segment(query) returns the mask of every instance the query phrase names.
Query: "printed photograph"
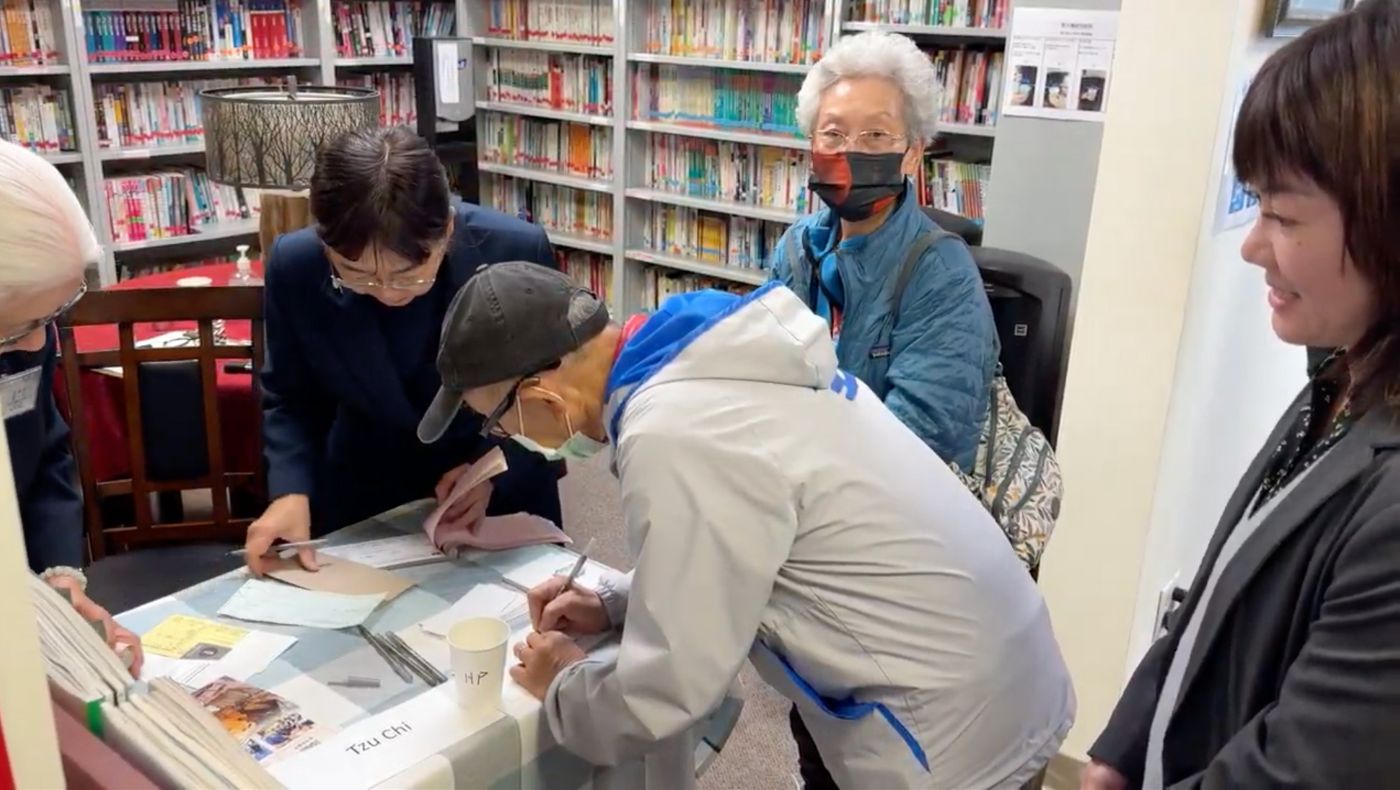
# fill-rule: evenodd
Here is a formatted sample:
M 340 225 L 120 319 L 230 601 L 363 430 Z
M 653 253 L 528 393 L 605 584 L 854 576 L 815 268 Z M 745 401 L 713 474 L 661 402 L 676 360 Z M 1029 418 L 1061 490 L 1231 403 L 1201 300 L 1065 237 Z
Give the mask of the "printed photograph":
M 208 684 L 194 693 L 195 699 L 214 715 L 227 732 L 240 740 L 249 753 L 260 762 L 266 763 L 284 753 L 304 751 L 320 742 L 314 736 L 315 722 L 303 715 L 295 704 L 271 692 L 225 677 Z
M 1047 108 L 1058 109 L 1070 109 L 1070 72 L 1059 70 L 1051 70 L 1047 72 L 1043 106 Z
M 1099 70 L 1083 70 L 1081 74 L 1077 109 L 1082 111 L 1101 112 L 1104 107 L 1105 92 L 1107 76 L 1106 72 Z
M 1035 89 L 1039 70 L 1037 66 L 1031 65 L 1016 66 L 1013 78 L 1013 89 L 1012 104 L 1016 106 L 1033 106 Z

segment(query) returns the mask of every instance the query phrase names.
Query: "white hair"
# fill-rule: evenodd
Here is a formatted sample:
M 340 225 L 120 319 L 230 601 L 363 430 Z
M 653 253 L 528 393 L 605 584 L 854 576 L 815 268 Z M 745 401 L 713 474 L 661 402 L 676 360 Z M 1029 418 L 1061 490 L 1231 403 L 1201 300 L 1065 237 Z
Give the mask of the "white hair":
M 891 81 L 899 87 L 904 97 L 904 118 L 909 136 L 928 141 L 936 136 L 941 103 L 941 87 L 930 59 L 907 36 L 881 31 L 870 31 L 842 38 L 820 59 L 806 76 L 797 96 L 797 116 L 800 128 L 805 136 L 812 138 L 823 94 L 834 84 L 844 79 L 859 77 L 880 77 Z
M 102 258 L 101 247 L 81 204 L 57 169 L 38 155 L 12 143 L 0 140 L 0 298 L 56 287 L 81 276 L 86 266 Z

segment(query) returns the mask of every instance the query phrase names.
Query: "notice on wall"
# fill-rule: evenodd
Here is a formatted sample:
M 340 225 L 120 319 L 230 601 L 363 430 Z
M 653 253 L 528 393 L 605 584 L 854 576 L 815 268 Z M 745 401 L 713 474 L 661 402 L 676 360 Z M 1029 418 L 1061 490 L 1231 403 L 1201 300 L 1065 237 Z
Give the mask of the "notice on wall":
M 1041 8 L 1017 8 L 1013 14 L 1011 36 L 1007 46 L 1007 78 L 1003 115 L 1101 123 L 1105 117 L 1111 90 L 1111 74 L 1117 35 L 1118 12 Z
M 1224 147 L 1224 161 L 1221 168 L 1221 180 L 1216 202 L 1214 232 L 1218 234 L 1253 221 L 1258 216 L 1259 204 L 1258 196 L 1240 181 L 1234 169 L 1232 154 L 1234 142 L 1234 129 L 1243 101 L 1253 77 L 1252 73 L 1241 81 L 1232 100 L 1229 124 Z

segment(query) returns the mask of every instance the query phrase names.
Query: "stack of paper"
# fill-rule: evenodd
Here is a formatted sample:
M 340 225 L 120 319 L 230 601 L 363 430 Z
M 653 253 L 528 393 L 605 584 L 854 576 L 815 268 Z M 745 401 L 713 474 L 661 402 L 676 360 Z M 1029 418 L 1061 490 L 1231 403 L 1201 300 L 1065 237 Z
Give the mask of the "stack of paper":
M 245 629 L 219 622 L 183 615 L 172 615 L 142 636 L 145 658 L 140 679 L 148 681 L 158 677 L 167 677 L 188 688 L 198 689 L 221 677 L 246 680 L 264 670 L 297 640 L 292 636 Z
M 182 688 L 169 680 L 158 677 L 148 685 L 138 685 L 95 629 L 78 615 L 64 598 L 40 579 L 31 576 L 31 597 L 39 627 L 41 646 L 55 700 L 75 713 L 106 741 L 157 784 L 164 787 L 235 788 L 275 788 L 281 786 L 236 741 L 228 737 L 214 717 L 194 702 Z
M 324 548 L 318 551 L 318 555 L 337 557 L 377 568 L 394 568 L 444 560 L 444 554 L 435 548 L 425 534 L 410 534 Z
M 475 487 L 508 470 L 508 466 L 500 447 L 495 447 L 463 471 L 454 484 L 448 496 L 428 517 L 424 523 L 424 529 L 430 541 L 436 546 L 441 547 L 444 535 L 438 533 L 450 525 L 440 525 L 441 519 L 448 509 Z

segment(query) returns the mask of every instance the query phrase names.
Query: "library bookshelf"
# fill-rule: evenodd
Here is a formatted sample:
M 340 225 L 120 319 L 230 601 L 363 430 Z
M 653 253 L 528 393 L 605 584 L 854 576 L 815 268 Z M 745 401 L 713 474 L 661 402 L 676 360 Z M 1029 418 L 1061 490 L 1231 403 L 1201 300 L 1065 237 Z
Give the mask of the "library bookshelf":
M 561 36 L 523 35 L 524 23 L 548 28 L 524 17 L 525 0 L 447 0 L 434 5 L 452 12 L 451 25 L 437 30 L 473 39 L 482 203 L 541 223 L 572 271 L 586 271 L 589 283 L 604 283 L 611 302 L 623 313 L 652 307 L 651 301 L 674 290 L 698 285 L 747 288 L 766 280 L 767 248 L 782 229 L 813 207 L 791 195 L 805 185 L 806 141 L 791 124 L 791 99 L 804 74 L 837 37 L 875 28 L 905 33 L 925 47 L 997 51 L 1005 45 L 1005 27 L 935 23 L 909 6 L 974 5 L 1010 0 L 728 0 L 728 6 L 757 10 L 786 7 L 791 31 L 757 13 L 748 17 L 757 30 L 723 31 L 710 42 L 658 41 L 672 0 L 530 0 L 538 13 L 553 8 Z M 52 23 L 45 54 L 27 60 L 0 55 L 0 91 L 34 88 L 65 93 L 72 117 L 69 144 L 43 154 L 65 174 L 87 208 L 105 251 L 89 275 L 94 286 L 179 258 L 231 254 L 236 244 L 256 243 L 256 223 L 234 218 L 186 236 L 115 241 L 104 181 L 173 169 L 202 167 L 204 146 L 197 138 L 113 143 L 110 132 L 104 137 L 96 103 L 123 86 L 220 81 L 280 80 L 292 74 L 305 84 L 367 84 L 396 94 L 411 76 L 411 61 L 400 52 L 362 51 L 344 46 L 345 6 L 364 6 L 363 0 L 300 0 L 298 50 L 252 59 L 107 61 L 91 56 L 94 12 L 120 13 L 130 5 L 119 0 L 30 0 Z M 718 156 L 786 164 L 792 169 L 783 197 L 760 196 L 749 202 L 728 201 L 688 184 L 659 183 L 654 171 L 669 156 L 669 164 Z M 560 124 L 606 171 L 539 166 L 489 156 L 493 141 L 484 134 L 491 118 L 529 119 L 517 127 L 530 135 Z M 503 63 L 532 68 L 568 63 L 588 70 L 607 86 L 607 95 L 566 107 L 550 97 L 529 104 L 493 83 Z M 673 88 L 698 85 L 750 99 L 765 92 L 790 101 L 768 109 L 786 120 L 765 126 L 749 116 L 709 123 L 665 105 Z M 942 125 L 942 155 L 961 162 L 986 163 L 995 139 L 995 124 L 952 120 Z M 237 0 L 177 0 L 180 11 L 220 9 Z M 730 241 L 725 250 L 685 225 L 701 221 Z M 739 51 L 733 41 L 762 35 L 772 51 Z M 684 5 L 710 2 L 722 7 L 726 0 L 688 0 Z M 410 121 L 395 111 L 384 122 Z
M 473 39 L 481 203 L 544 224 L 555 246 L 588 253 L 594 283 L 607 271 L 609 303 L 626 314 L 649 309 L 668 294 L 704 286 L 746 290 L 766 282 L 771 248 L 781 230 L 815 208 L 805 191 L 808 142 L 794 126 L 795 91 L 817 58 L 839 36 L 877 29 L 907 34 L 924 48 L 990 53 L 1004 50 L 1005 27 L 950 22 L 995 22 L 994 7 L 1010 0 L 782 0 L 567 0 L 529 4 L 565 8 L 559 17 L 533 13 L 523 0 L 466 0 L 465 23 Z M 973 118 L 950 118 L 943 128 L 939 154 L 957 160 L 940 164 L 939 173 L 988 177 L 999 82 L 986 88 L 988 111 Z M 688 16 L 713 19 L 713 29 L 686 28 L 687 19 L 669 19 L 670 8 L 714 6 Z M 757 182 L 769 166 L 787 174 L 779 190 L 760 193 Z M 706 108 L 742 108 L 758 103 L 761 118 L 742 114 L 704 118 Z M 728 199 L 736 180 L 751 186 L 746 203 Z M 755 30 L 736 30 L 736 10 L 745 12 Z M 761 19 L 764 9 L 780 9 L 781 19 Z M 768 42 L 743 52 L 736 41 Z M 732 162 L 748 163 L 750 171 L 730 172 Z M 937 16 L 943 11 L 963 13 L 961 21 Z

